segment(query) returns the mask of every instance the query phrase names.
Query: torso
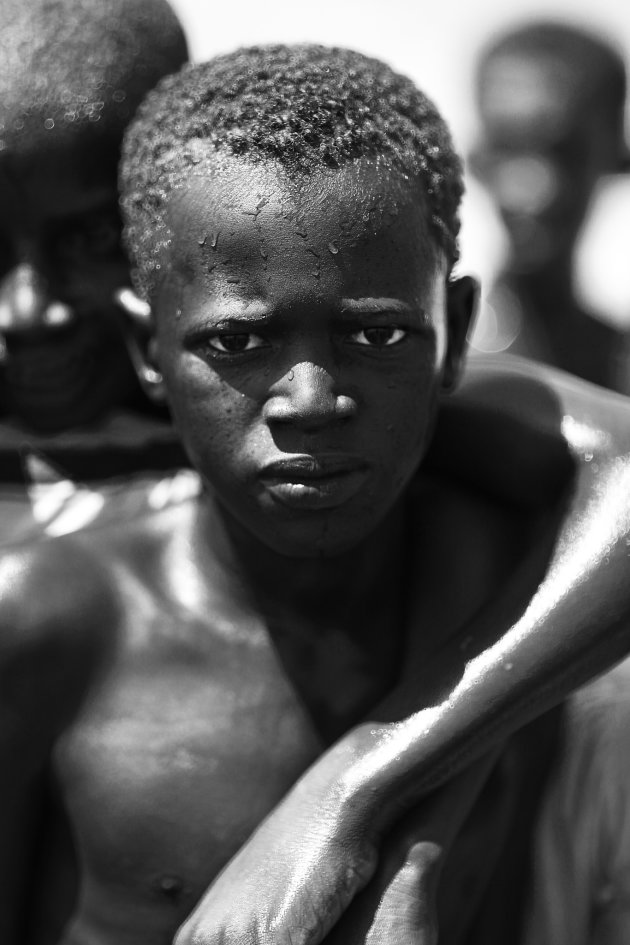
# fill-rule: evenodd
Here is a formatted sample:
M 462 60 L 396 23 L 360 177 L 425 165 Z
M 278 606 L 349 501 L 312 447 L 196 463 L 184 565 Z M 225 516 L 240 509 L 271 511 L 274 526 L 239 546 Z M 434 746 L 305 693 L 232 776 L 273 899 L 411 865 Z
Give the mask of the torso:
M 260 615 L 234 604 L 223 581 L 187 553 L 187 523 L 195 518 L 195 499 L 183 505 L 137 521 L 124 530 L 106 527 L 79 537 L 93 560 L 109 573 L 121 616 L 112 641 L 111 653 L 76 722 L 56 745 L 54 768 L 76 840 L 82 886 L 73 919 L 62 941 L 64 945 L 166 945 L 215 875 L 326 745 L 309 701 Z M 458 492 L 454 499 L 442 487 L 433 489 L 433 512 L 419 544 L 435 542 L 437 551 L 429 583 L 442 573 L 442 585 L 426 606 L 408 609 L 413 618 L 428 622 L 450 600 L 445 631 L 450 634 L 490 595 L 528 543 L 528 528 L 515 516 Z M 392 680 L 387 661 L 383 670 L 356 672 L 357 684 L 346 688 L 344 709 L 349 723 L 357 706 L 375 702 Z M 448 513 L 459 523 L 457 556 L 436 531 Z M 351 646 L 344 656 L 350 679 L 354 665 Z M 470 575 L 467 562 L 474 558 L 476 571 Z

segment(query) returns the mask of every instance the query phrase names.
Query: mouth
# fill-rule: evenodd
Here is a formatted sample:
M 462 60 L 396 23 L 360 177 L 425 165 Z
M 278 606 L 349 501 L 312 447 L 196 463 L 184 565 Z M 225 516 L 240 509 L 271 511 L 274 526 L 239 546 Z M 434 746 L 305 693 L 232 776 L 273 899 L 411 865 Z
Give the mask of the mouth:
M 120 358 L 119 352 L 122 346 L 111 332 L 106 332 L 88 316 L 82 316 L 68 326 L 35 338 L 12 338 L 7 341 L 6 363 L 5 368 L 7 384 L 15 404 L 27 409 L 32 406 L 42 410 L 53 410 L 68 402 L 72 402 L 89 395 L 96 382 L 96 375 L 116 368 L 113 358 Z
M 368 477 L 369 470 L 365 462 L 355 456 L 343 454 L 329 454 L 313 456 L 308 455 L 285 458 L 268 464 L 262 471 L 260 478 L 267 492 L 279 503 L 293 509 L 317 511 L 336 508 L 349 500 L 361 489 Z

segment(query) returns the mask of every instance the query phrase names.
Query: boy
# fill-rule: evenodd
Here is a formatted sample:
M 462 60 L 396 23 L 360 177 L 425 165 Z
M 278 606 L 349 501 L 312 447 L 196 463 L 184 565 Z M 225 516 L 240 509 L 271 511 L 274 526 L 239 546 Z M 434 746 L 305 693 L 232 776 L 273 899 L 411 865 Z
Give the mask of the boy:
M 81 882 L 63 945 L 167 943 L 200 901 L 176 941 L 293 942 L 320 939 L 374 869 L 377 838 L 423 791 L 491 745 L 499 709 L 502 735 L 521 720 L 550 704 L 549 679 L 566 685 L 588 675 L 558 650 L 572 633 L 580 656 L 606 626 L 612 633 L 593 671 L 624 651 L 616 621 L 626 594 L 608 594 L 606 615 L 595 624 L 578 588 L 603 547 L 614 557 L 614 541 L 578 543 L 582 495 L 568 519 L 582 559 L 575 565 L 559 522 L 574 463 L 567 449 L 591 449 L 601 464 L 630 444 L 629 408 L 621 399 L 603 399 L 618 429 L 597 441 L 596 411 L 572 383 L 551 385 L 518 370 L 464 393 L 451 430 L 438 427 L 432 470 L 418 471 L 432 433 L 441 391 L 457 382 L 475 295 L 471 279 L 448 280 L 455 255 L 460 172 L 445 126 L 423 94 L 383 65 L 354 53 L 313 47 L 246 50 L 182 72 L 149 98 L 126 143 L 122 177 L 129 246 L 137 265 L 137 285 L 153 309 L 147 339 L 148 366 L 165 392 L 188 451 L 208 488 L 202 496 L 135 519 L 20 550 L 0 561 L 3 695 L 3 842 L 4 942 L 20 940 L 20 903 L 32 905 L 43 888 L 57 927 L 70 903 L 50 894 L 50 883 L 74 852 L 67 834 L 50 833 L 46 859 L 33 879 L 38 788 L 49 758 L 58 795 L 48 820 L 59 823 L 67 811 Z M 504 435 L 493 444 L 532 462 L 533 488 L 522 490 L 502 468 L 486 490 L 443 474 L 450 437 L 485 429 L 499 385 L 502 397 L 529 395 L 513 444 L 514 412 L 503 407 Z M 412 703 L 384 703 L 379 718 L 401 717 L 420 704 L 432 706 L 402 726 L 359 727 L 322 760 L 277 810 L 278 836 L 258 833 L 236 869 L 244 897 L 225 872 L 208 901 L 201 897 L 213 879 L 310 763 L 393 688 L 403 657 Z M 384 910 L 375 919 L 367 940 L 416 941 L 390 931 L 397 881 Z M 472 773 L 457 807 L 460 823 L 477 796 L 488 762 Z M 493 826 L 493 865 L 505 841 L 502 820 Z M 321 886 L 335 872 L 332 894 L 321 909 Z M 566 614 L 568 597 L 582 609 L 582 624 Z M 528 426 L 529 406 L 549 411 Z M 468 914 L 455 939 L 470 932 L 475 917 Z M 366 940 L 354 924 L 345 941 Z M 626 491 L 605 501 L 627 507 Z M 516 619 L 541 583 L 524 620 Z M 474 900 L 487 891 L 488 870 Z M 472 853 L 459 852 L 469 872 Z
M 485 48 L 478 71 L 476 92 L 483 139 L 470 161 L 497 204 L 509 240 L 509 256 L 489 299 L 496 316 L 485 320 L 483 311 L 472 346 L 484 351 L 507 351 L 553 364 L 594 383 L 628 394 L 630 370 L 628 346 L 623 334 L 586 310 L 574 293 L 574 250 L 596 187 L 604 176 L 623 173 L 628 170 L 628 152 L 625 137 L 626 72 L 623 58 L 613 45 L 573 25 L 543 21 L 531 23 L 506 32 Z
M 3 67 L 0 77 L 0 467 L 0 543 L 36 529 L 23 482 L 40 475 L 37 469 L 24 470 L 25 452 L 34 451 L 75 480 L 92 482 L 151 468 L 168 468 L 183 461 L 165 417 L 152 411 L 132 367 L 133 339 L 125 330 L 112 293 L 128 283 L 128 264 L 120 244 L 121 225 L 117 192 L 117 166 L 123 131 L 147 91 L 164 75 L 179 68 L 188 57 L 182 28 L 166 0 L 2 0 L 0 7 L 0 51 Z

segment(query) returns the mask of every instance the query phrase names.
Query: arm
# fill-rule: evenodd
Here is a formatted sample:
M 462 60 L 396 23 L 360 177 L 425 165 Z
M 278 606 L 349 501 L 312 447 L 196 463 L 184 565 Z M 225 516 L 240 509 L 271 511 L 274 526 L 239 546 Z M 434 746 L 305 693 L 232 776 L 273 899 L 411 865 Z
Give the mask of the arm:
M 474 372 L 453 406 L 449 422 L 462 432 L 452 456 L 438 444 L 438 463 L 462 464 L 464 457 L 474 467 L 461 473 L 500 488 L 507 499 L 535 505 L 553 495 L 562 514 L 548 534 L 548 544 L 525 560 L 502 595 L 450 643 L 429 676 L 412 658 L 400 684 L 369 721 L 351 731 L 310 769 L 219 877 L 179 935 L 177 944 L 212 942 L 218 929 L 226 930 L 225 943 L 276 945 L 295 942 L 294 930 L 301 929 L 303 943 L 318 943 L 375 872 L 381 838 L 420 794 L 435 788 L 536 715 L 558 702 L 572 689 L 620 659 L 630 646 L 627 616 L 630 609 L 627 535 L 630 531 L 630 402 L 562 375 L 517 362 L 513 366 Z M 488 440 L 478 456 L 467 448 L 477 433 Z

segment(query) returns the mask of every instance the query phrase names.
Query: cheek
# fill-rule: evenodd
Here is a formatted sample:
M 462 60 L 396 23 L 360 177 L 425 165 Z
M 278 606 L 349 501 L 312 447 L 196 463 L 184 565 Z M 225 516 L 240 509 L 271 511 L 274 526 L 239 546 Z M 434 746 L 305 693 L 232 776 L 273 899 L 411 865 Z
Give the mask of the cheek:
M 424 378 L 425 383 L 406 385 L 401 381 L 402 394 L 390 408 L 387 429 L 391 439 L 389 446 L 396 470 L 400 468 L 403 477 L 407 468 L 415 468 L 421 460 L 429 444 L 437 409 L 439 386 Z
M 214 465 L 222 466 L 243 447 L 246 435 L 255 419 L 256 406 L 249 398 L 229 384 L 197 358 L 185 353 L 178 362 L 169 362 L 163 365 L 163 371 L 167 386 L 169 403 L 176 426 L 190 454 L 193 461 L 211 458 Z
M 430 367 L 415 368 L 408 371 L 399 371 L 390 378 L 380 396 L 378 406 L 366 413 L 365 438 L 372 438 L 372 448 L 377 455 L 384 476 L 397 493 L 408 482 L 422 460 L 430 441 L 437 409 L 440 387 L 440 378 Z

